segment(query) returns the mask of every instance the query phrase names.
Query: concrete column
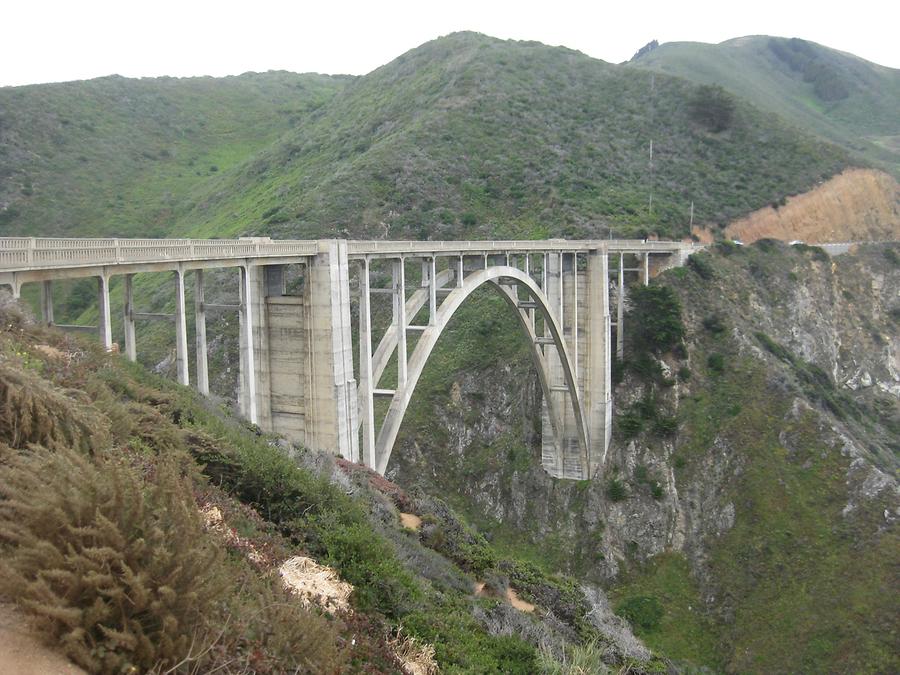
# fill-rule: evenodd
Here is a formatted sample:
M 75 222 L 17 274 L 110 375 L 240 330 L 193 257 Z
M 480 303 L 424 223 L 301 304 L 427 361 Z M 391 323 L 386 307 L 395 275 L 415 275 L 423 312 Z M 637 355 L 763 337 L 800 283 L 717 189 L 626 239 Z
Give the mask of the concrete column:
M 98 298 L 99 316 L 98 325 L 100 340 L 104 347 L 108 351 L 112 351 L 112 336 L 110 307 L 109 278 L 104 274 L 98 277 Z
M 176 291 L 175 329 L 176 335 L 176 369 L 179 383 L 186 386 L 189 384 L 189 370 L 187 344 L 187 333 L 186 320 L 184 271 L 180 269 L 175 271 Z
M 458 259 L 456 275 L 456 285 L 458 288 L 463 286 L 464 276 L 464 256 L 460 255 Z
M 590 475 L 583 478 L 591 478 L 603 466 L 611 434 L 612 401 L 611 396 L 611 325 L 609 309 L 609 299 L 608 256 L 606 251 L 591 251 L 588 256 L 587 284 L 590 312 L 590 321 L 587 333 L 588 344 L 586 369 L 583 388 L 584 402 L 587 413 L 590 444 L 589 459 Z
M 564 253 L 560 252 L 558 255 L 558 319 L 560 328 L 564 331 L 565 330 L 564 293 Z
M 397 353 L 397 388 L 399 389 L 405 386 L 407 377 L 407 326 L 405 280 L 405 270 L 404 261 L 402 258 L 393 262 L 392 274 L 393 298 L 393 316 L 398 338 Z
M 258 415 L 256 385 L 256 372 L 254 336 L 254 319 L 252 291 L 252 285 L 249 267 L 243 265 L 240 269 L 241 279 L 241 333 L 242 371 L 241 375 L 243 406 L 245 416 L 254 424 L 258 424 Z
M 41 311 L 43 323 L 48 326 L 53 325 L 54 321 L 54 313 L 52 289 L 52 280 L 44 280 L 41 285 Z
M 649 263 L 650 253 L 646 251 L 643 256 L 643 285 L 647 286 L 649 283 Z
M 617 319 L 616 352 L 617 358 L 621 361 L 624 356 L 624 299 L 625 295 L 624 286 L 624 254 L 620 253 L 619 260 L 617 294 Z
M 429 325 L 436 325 L 437 305 L 437 285 L 436 262 L 435 258 L 431 257 L 427 262 L 429 285 Z
M 124 278 L 124 299 L 123 308 L 125 353 L 127 358 L 131 361 L 136 361 L 136 337 L 134 315 L 133 278 L 133 274 L 127 274 Z
M 550 401 L 545 400 L 542 407 L 542 465 L 552 476 L 565 477 L 565 472 L 566 422 L 568 418 L 567 393 L 564 392 L 565 380 L 560 359 L 555 346 L 544 344 L 543 353 L 547 367 L 548 382 L 551 388 Z M 542 288 L 552 309 L 561 301 L 562 285 L 562 272 L 561 257 L 555 253 L 545 253 L 544 258 L 544 268 L 542 273 L 544 284 Z M 558 412 L 560 423 L 559 435 L 554 435 L 548 411 L 550 405 Z M 549 338 L 551 334 L 547 320 L 544 320 L 544 337 Z M 562 318 L 557 316 L 560 327 L 562 330 Z
M 309 265 L 307 283 L 305 289 L 308 308 L 307 341 L 309 352 L 309 368 L 306 419 L 306 444 L 309 448 L 338 454 L 353 461 L 359 461 L 359 445 L 357 435 L 357 418 L 359 411 L 356 382 L 353 373 L 353 350 L 350 311 L 349 268 L 346 240 L 328 240 L 319 242 L 319 253 Z
M 572 352 L 574 372 L 576 382 L 580 387 L 579 380 L 579 341 L 578 318 L 578 285 L 579 285 L 577 252 L 572 252 L 572 259 L 573 308 L 572 313 Z
M 195 288 L 194 297 L 195 323 L 196 358 L 197 386 L 201 394 L 209 396 L 209 387 L 208 364 L 204 283 L 202 269 L 196 269 L 194 273 Z
M 369 259 L 365 259 L 359 264 L 360 308 L 359 331 L 359 372 L 360 376 L 359 397 L 359 412 L 362 431 L 362 460 L 365 465 L 377 470 L 375 451 L 374 391 L 375 384 L 373 380 L 371 323 L 370 280 Z

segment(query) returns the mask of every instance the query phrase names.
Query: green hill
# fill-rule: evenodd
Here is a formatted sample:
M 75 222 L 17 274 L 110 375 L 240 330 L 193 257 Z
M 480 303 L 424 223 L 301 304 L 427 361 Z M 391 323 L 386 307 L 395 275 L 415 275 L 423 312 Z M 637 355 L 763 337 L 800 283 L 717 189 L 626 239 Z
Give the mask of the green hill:
M 0 234 L 91 236 L 164 236 L 174 234 L 174 213 L 195 187 L 264 148 L 293 125 L 299 124 L 347 83 L 351 78 L 278 72 L 219 78 L 166 78 L 128 79 L 117 76 L 58 84 L 0 88 Z
M 605 234 L 607 225 L 621 231 L 654 230 L 671 235 L 685 235 L 692 199 L 699 220 L 721 221 L 804 189 L 848 163 L 844 154 L 738 101 L 729 128 L 715 134 L 692 117 L 698 88 L 680 79 L 657 77 L 653 88 L 649 74 L 595 60 L 577 52 L 530 42 L 503 41 L 472 33 L 458 33 L 425 44 L 353 83 L 327 104 L 310 124 L 302 125 L 234 172 L 222 176 L 185 221 L 200 233 L 253 231 L 281 236 L 343 236 L 418 238 Z M 654 164 L 651 176 L 649 146 L 654 141 Z
M 682 77 L 706 84 L 716 84 L 764 109 L 777 113 L 791 122 L 847 149 L 854 155 L 900 175 L 900 72 L 809 41 L 765 36 L 749 36 L 730 40 L 717 44 L 682 42 L 667 43 L 643 53 L 631 62 L 635 66 Z
M 692 200 L 698 222 L 721 222 L 807 188 L 848 165 L 847 154 L 735 99 L 708 100 L 707 92 L 686 81 L 604 63 L 574 51 L 527 42 L 503 41 L 472 33 L 458 33 L 427 43 L 365 76 L 350 81 L 282 73 L 225 79 L 130 81 L 118 79 L 0 90 L 5 132 L 3 171 L 15 178 L 0 232 L 99 234 L 149 233 L 206 236 L 267 233 L 283 237 L 330 236 L 397 237 L 576 236 L 643 231 L 685 235 Z M 729 117 L 721 129 L 703 114 L 709 105 L 723 104 Z M 138 95 L 142 91 L 147 101 L 140 106 L 121 103 Z M 42 122 L 37 110 L 45 110 L 52 122 Z M 652 172 L 648 153 L 652 140 L 654 151 Z

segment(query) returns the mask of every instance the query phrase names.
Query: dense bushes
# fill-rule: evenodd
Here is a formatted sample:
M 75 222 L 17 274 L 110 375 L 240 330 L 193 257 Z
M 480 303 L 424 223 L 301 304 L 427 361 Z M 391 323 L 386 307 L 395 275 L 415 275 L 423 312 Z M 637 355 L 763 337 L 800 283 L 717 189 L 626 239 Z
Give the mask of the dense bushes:
M 0 474 L 0 534 L 5 560 L 1 580 L 4 593 L 13 594 L 37 616 L 49 636 L 58 641 L 75 661 L 94 672 L 121 672 L 133 667 L 145 670 L 157 664 L 172 665 L 185 656 L 205 616 L 213 613 L 215 602 L 229 581 L 214 572 L 223 552 L 204 534 L 189 486 L 163 464 L 146 491 L 135 470 L 113 460 L 100 460 L 97 464 L 69 449 L 60 448 L 55 452 L 42 449 L 21 457 L 9 457 Z
M 733 97 L 726 92 L 722 87 L 715 85 L 699 85 L 689 101 L 690 113 L 692 119 L 702 125 L 708 130 L 715 133 L 722 132 L 731 126 L 736 106 Z
M 634 627 L 648 631 L 652 631 L 658 627 L 665 611 L 656 596 L 630 596 L 617 605 L 615 610 L 617 614 L 628 620 Z
M 684 336 L 684 326 L 681 319 L 681 307 L 678 298 L 672 289 L 666 286 L 650 285 L 631 288 L 630 297 L 632 305 L 631 313 L 635 319 L 631 324 L 635 326 L 634 343 L 635 351 L 648 351 L 659 353 L 672 349 L 681 342 Z
M 181 476 L 173 463 L 165 460 L 140 468 L 124 460 L 100 455 L 92 459 L 66 447 L 51 451 L 39 447 L 20 455 L 7 448 L 0 474 L 0 549 L 5 563 L 0 569 L 0 588 L 34 615 L 48 637 L 56 641 L 70 658 L 93 673 L 119 673 L 174 666 L 186 659 L 212 669 L 222 662 L 253 664 L 257 673 L 287 666 L 315 672 L 339 665 L 335 628 L 297 603 L 287 603 L 254 576 L 242 575 L 240 566 L 226 562 L 223 547 L 204 531 L 189 478 Z

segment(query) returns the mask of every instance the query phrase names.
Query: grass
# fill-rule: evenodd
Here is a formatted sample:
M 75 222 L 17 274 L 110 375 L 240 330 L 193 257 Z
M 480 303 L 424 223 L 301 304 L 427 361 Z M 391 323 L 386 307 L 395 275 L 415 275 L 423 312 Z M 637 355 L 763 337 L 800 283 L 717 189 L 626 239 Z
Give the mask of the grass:
M 628 575 L 622 584 L 616 586 L 612 597 L 617 613 L 629 619 L 639 637 L 651 647 L 678 663 L 691 664 L 720 670 L 724 664 L 719 649 L 717 624 L 708 616 L 696 582 L 692 578 L 688 561 L 680 553 L 666 553 L 655 557 L 651 562 Z M 634 619 L 630 606 L 640 607 L 647 604 L 654 610 L 649 617 L 656 620 L 646 622 L 646 627 Z

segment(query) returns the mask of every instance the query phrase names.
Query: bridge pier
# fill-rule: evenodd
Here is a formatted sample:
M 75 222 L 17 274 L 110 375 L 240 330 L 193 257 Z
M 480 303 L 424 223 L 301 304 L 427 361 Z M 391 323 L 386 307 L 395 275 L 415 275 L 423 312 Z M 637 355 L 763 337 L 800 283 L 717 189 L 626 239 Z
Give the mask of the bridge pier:
M 182 269 L 175 270 L 176 294 L 175 328 L 176 344 L 176 370 L 179 383 L 186 386 L 189 384 L 189 377 L 187 345 L 187 335 L 184 273 Z
M 204 284 L 203 269 L 198 269 L 193 271 L 195 286 L 194 296 L 196 360 L 197 387 L 200 393 L 208 396 L 210 392 L 209 386 L 206 321 L 206 314 Z
M 54 321 L 54 312 L 52 288 L 52 280 L 44 280 L 41 284 L 41 314 L 43 324 L 47 326 L 53 325 Z
M 334 452 L 353 461 L 359 461 L 357 430 L 358 408 L 356 383 L 353 372 L 353 347 L 351 331 L 349 278 L 349 266 L 346 240 L 323 241 L 325 250 L 313 259 L 308 268 L 307 288 L 309 303 L 309 337 L 311 374 L 310 381 L 310 407 L 315 414 L 307 434 L 307 447 Z
M 123 313 L 125 353 L 127 358 L 132 361 L 137 361 L 136 348 L 135 315 L 133 285 L 133 274 L 128 274 L 124 276 L 124 291 Z
M 111 318 L 109 284 L 109 278 L 104 271 L 98 278 L 98 308 L 99 312 L 98 329 L 101 343 L 107 351 L 112 351 L 112 339 Z

